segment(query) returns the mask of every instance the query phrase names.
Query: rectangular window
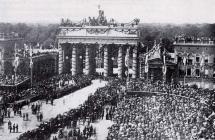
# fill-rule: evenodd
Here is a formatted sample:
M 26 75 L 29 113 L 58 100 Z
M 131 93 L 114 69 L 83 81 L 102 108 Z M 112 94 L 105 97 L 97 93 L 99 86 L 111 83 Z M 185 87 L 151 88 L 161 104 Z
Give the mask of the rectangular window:
M 200 74 L 200 70 L 198 69 L 195 70 L 196 76 L 198 76 L 199 78 Z
M 199 63 L 200 61 L 200 57 L 196 57 L 196 62 Z
M 192 65 L 192 59 L 188 59 L 188 65 Z
M 182 62 L 182 57 L 178 57 L 178 63 Z
M 187 76 L 191 76 L 191 69 L 189 67 L 187 70 Z

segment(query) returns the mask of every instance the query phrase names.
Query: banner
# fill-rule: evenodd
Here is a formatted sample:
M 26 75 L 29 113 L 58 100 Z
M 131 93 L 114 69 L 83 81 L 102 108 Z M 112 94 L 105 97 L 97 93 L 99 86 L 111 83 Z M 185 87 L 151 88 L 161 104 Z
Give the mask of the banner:
M 129 58 L 130 46 L 127 50 L 125 58 L 125 65 L 129 70 Z
M 31 57 L 30 62 L 30 68 L 34 67 L 33 66 L 33 61 Z
M 162 70 L 163 74 L 166 75 L 166 71 L 167 71 L 166 65 L 163 65 Z
M 140 43 L 143 48 L 145 47 L 143 43 L 141 41 Z
M 204 63 L 204 57 L 203 55 L 200 63 L 200 66 L 203 67 Z
M 162 71 L 163 69 L 163 74 L 166 75 L 166 68 L 167 70 L 166 65 L 166 60 L 165 51 L 164 49 L 163 56 L 163 66 Z
M 158 58 L 161 58 L 160 47 L 159 43 L 158 45 L 155 45 L 152 49 L 152 51 L 151 49 L 148 55 L 148 59 L 151 60 Z
M 145 73 L 148 73 L 149 66 L 148 65 L 148 55 L 147 53 L 145 60 Z
M 184 55 L 183 60 L 183 64 L 186 65 L 186 57 Z
M 14 66 L 16 70 L 19 64 L 19 57 L 17 55 L 14 60 Z

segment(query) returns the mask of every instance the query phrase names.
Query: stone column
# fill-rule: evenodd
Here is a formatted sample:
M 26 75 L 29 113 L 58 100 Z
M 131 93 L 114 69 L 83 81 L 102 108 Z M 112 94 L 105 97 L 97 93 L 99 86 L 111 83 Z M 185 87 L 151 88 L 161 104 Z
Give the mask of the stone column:
M 89 53 L 89 46 L 86 46 L 85 60 L 85 74 L 88 75 L 90 74 L 90 66 Z
M 81 46 L 80 45 L 79 43 L 77 48 L 76 46 L 76 74 L 83 74 L 83 50 Z
M 122 78 L 123 72 L 123 52 L 122 47 L 119 47 L 118 56 L 118 77 L 121 78 Z
M 132 69 L 133 71 L 132 78 L 137 78 L 137 47 L 135 46 L 133 50 L 133 58 Z
M 61 74 L 62 74 L 63 70 L 63 50 L 61 45 L 60 44 L 59 42 L 58 44 L 58 50 L 59 54 L 58 61 L 58 73 Z
M 96 58 L 95 60 L 96 56 L 96 48 L 95 43 L 94 46 L 93 44 L 89 50 L 89 74 L 95 74 L 96 70 Z
M 72 75 L 76 75 L 76 48 L 77 47 L 73 46 L 72 53 L 72 66 L 71 71 Z
M 111 58 L 114 58 L 113 53 L 114 50 L 113 49 L 114 45 L 113 47 L 114 44 L 110 45 L 108 47 L 108 74 L 109 76 L 113 76 L 113 59 Z
M 104 76 L 107 77 L 108 75 L 108 49 L 106 45 L 104 48 Z

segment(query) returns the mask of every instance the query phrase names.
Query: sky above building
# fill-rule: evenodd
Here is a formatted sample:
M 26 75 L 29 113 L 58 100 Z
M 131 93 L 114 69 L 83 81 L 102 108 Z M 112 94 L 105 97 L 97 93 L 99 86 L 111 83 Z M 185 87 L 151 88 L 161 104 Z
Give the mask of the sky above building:
M 0 22 L 10 22 L 45 23 L 60 23 L 61 18 L 68 18 L 74 21 L 78 21 L 84 18 L 91 16 L 98 16 L 98 4 L 104 12 L 107 19 L 113 18 L 119 22 L 129 22 L 135 18 L 139 18 L 141 23 L 193 23 L 215 23 L 215 0 L 0 0 Z

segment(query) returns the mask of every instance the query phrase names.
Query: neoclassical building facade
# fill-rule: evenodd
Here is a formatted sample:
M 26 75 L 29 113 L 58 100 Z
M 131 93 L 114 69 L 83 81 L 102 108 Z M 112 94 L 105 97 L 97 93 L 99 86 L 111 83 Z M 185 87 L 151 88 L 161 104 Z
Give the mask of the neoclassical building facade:
M 69 20 L 62 20 L 57 36 L 57 43 L 59 55 L 58 58 L 58 73 L 72 73 L 72 75 L 83 73 L 86 74 L 92 74 L 97 73 L 106 76 L 117 76 L 120 78 L 125 77 L 128 75 L 133 78 L 142 77 L 146 78 L 145 67 L 145 57 L 150 55 L 154 58 L 153 54 L 156 54 L 156 48 L 160 51 L 159 43 L 154 46 L 148 53 L 140 54 L 140 47 L 144 47 L 139 39 L 138 19 L 133 20 L 131 23 L 125 24 L 118 24 L 112 19 L 108 21 L 104 15 L 104 11 L 99 10 L 99 16 L 95 18 L 84 19 L 78 23 L 74 23 Z M 151 79 L 163 79 L 164 74 L 167 80 L 168 79 L 184 77 L 191 78 L 215 78 L 215 70 L 214 66 L 215 62 L 215 46 L 214 41 L 206 38 L 203 38 L 191 41 L 186 41 L 182 38 L 177 38 L 173 45 L 175 51 L 172 55 L 171 59 L 163 61 L 163 54 L 158 52 L 158 56 L 153 59 L 149 60 L 149 71 L 146 77 L 151 77 Z M 161 72 L 164 62 L 167 67 L 166 75 Z
M 127 71 L 133 78 L 137 78 L 138 67 L 137 63 L 138 59 L 138 46 L 139 42 L 137 25 L 138 25 L 139 20 L 135 20 L 129 24 L 118 24 L 114 23 L 114 19 L 107 23 L 107 19 L 104 16 L 104 12 L 100 9 L 98 18 L 89 18 L 89 22 L 84 19 L 80 24 L 66 23 L 62 23 L 59 29 L 57 37 L 58 47 L 59 53 L 58 70 L 59 74 L 69 72 L 73 75 L 81 73 L 90 74 L 96 73 L 96 72 L 105 76 L 118 75 L 121 79 L 126 73 L 126 55 L 128 55 L 129 59 L 129 67 Z M 126 54 L 126 52 L 129 48 L 129 54 Z
M 200 38 L 187 41 L 186 42 L 184 38 L 178 38 L 173 44 L 175 51 L 177 61 L 179 77 L 183 77 L 184 76 L 188 78 L 215 78 L 215 45 L 214 41 L 213 41 L 208 38 Z

